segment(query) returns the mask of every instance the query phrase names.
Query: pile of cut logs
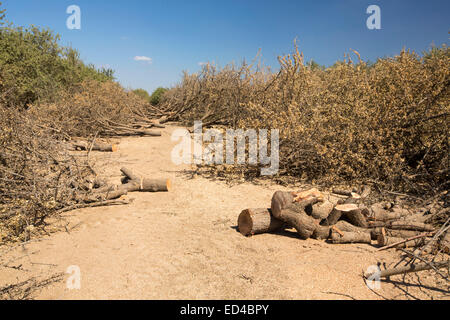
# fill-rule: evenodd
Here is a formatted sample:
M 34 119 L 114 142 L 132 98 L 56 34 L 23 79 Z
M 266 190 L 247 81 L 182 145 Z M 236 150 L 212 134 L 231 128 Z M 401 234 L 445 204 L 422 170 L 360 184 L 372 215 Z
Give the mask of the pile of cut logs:
M 435 231 L 434 226 L 406 219 L 410 215 L 408 210 L 388 204 L 378 203 L 368 207 L 363 204 L 370 192 L 370 187 L 364 187 L 360 194 L 336 189 L 330 194 L 326 196 L 316 188 L 299 192 L 287 192 L 277 191 L 273 196 L 270 209 L 245 209 L 238 218 L 238 229 L 245 236 L 250 236 L 262 233 L 278 231 L 284 228 L 295 228 L 300 238 L 305 239 L 311 238 L 326 240 L 336 244 L 351 243 L 364 243 L 371 244 L 375 240 L 380 247 L 412 247 L 420 245 L 427 238 L 432 237 Z
M 432 225 L 413 220 L 409 211 L 389 203 L 377 203 L 369 207 L 364 205 L 364 201 L 370 193 L 370 188 L 366 187 L 359 193 L 337 190 L 333 190 L 334 195 L 330 194 L 326 196 L 315 188 L 299 192 L 274 192 L 270 209 L 247 209 L 242 211 L 238 219 L 238 229 L 245 236 L 278 231 L 287 228 L 294 228 L 301 239 L 311 238 L 328 241 L 335 244 L 354 243 L 378 244 L 378 251 L 395 248 L 409 255 L 411 259 L 406 265 L 391 269 L 363 275 L 365 279 L 371 279 L 375 276 L 384 278 L 395 275 L 434 269 L 438 274 L 442 275 L 437 269 L 450 268 L 450 259 L 438 262 L 420 257 L 423 252 L 430 252 L 433 258 L 438 253 L 450 254 L 450 241 L 449 237 L 450 219 L 437 231 Z M 412 252 L 405 250 L 412 247 L 416 248 Z M 345 196 L 341 199 L 335 195 Z M 416 263 L 416 258 L 421 263 Z

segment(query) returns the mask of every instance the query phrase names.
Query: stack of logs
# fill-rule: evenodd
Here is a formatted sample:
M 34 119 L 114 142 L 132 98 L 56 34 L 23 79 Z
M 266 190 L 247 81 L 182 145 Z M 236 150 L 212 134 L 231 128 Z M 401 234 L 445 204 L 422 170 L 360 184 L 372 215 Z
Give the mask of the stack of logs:
M 336 244 L 349 243 L 364 243 L 371 244 L 374 240 L 381 248 L 399 247 L 403 248 L 419 246 L 425 239 L 434 236 L 435 229 L 430 225 L 405 219 L 409 215 L 409 211 L 395 206 L 378 203 L 368 208 L 362 203 L 370 193 L 370 188 L 364 187 L 361 194 L 339 190 L 333 190 L 333 193 L 346 197 L 326 197 L 316 189 L 299 192 L 287 192 L 277 191 L 273 196 L 270 209 L 245 209 L 238 218 L 238 229 L 245 236 L 250 236 L 262 233 L 279 231 L 285 228 L 295 228 L 300 238 L 305 239 L 311 238 L 326 240 Z
M 95 179 L 87 188 L 89 192 L 77 195 L 78 200 L 82 202 L 89 203 L 103 201 L 107 201 L 120 198 L 124 196 L 129 192 L 167 192 L 171 190 L 172 185 L 170 179 L 156 179 L 147 177 L 143 177 L 134 173 L 131 169 L 125 167 L 121 169 L 123 176 L 121 180 L 122 184 L 120 185 L 116 185 L 108 184 L 104 179 Z

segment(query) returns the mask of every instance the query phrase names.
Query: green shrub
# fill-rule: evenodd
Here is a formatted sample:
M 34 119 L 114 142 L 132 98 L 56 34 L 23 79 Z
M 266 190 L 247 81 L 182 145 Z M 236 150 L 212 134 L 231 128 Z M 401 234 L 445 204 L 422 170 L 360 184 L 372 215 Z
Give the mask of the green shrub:
M 161 101 L 162 97 L 164 94 L 168 89 L 162 87 L 158 87 L 152 94 L 150 97 L 150 103 L 153 105 L 158 105 Z
M 145 100 L 145 101 L 150 102 L 150 96 L 148 92 L 144 89 L 138 88 L 140 89 L 133 90 L 133 94 L 134 93 Z
M 59 46 L 60 37 L 49 30 L 32 26 L 28 28 L 9 26 L 0 28 L 0 90 L 7 93 L 8 104 L 23 106 L 27 106 L 37 101 L 48 100 L 55 100 L 60 90 L 70 90 L 83 81 L 89 79 L 104 81 L 113 79 L 113 71 L 109 69 L 98 70 L 92 65 L 85 65 L 80 59 L 80 55 L 75 49 Z

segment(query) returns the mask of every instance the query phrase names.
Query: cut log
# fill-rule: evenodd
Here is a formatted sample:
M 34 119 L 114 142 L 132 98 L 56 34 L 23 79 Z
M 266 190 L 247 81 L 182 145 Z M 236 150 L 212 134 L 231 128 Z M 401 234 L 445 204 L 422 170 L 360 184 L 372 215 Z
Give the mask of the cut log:
M 119 170 L 130 180 L 135 180 L 137 181 L 141 179 L 141 176 L 138 175 L 134 173 L 131 169 L 124 167 L 123 167 Z
M 391 211 L 386 210 L 384 205 L 379 203 L 374 205 L 370 208 L 372 213 L 371 212 L 370 219 L 373 221 L 387 221 L 399 219 L 407 215 L 408 215 L 408 211 L 400 208 L 395 208 Z
M 390 237 L 383 234 L 380 234 L 378 237 L 377 242 L 380 247 L 386 247 L 384 246 L 399 248 L 407 248 L 419 246 L 424 244 L 425 239 L 424 237 L 407 241 L 406 240 L 402 238 Z
M 284 222 L 273 217 L 269 209 L 246 209 L 241 212 L 238 219 L 238 228 L 240 233 L 245 236 L 250 236 L 280 230 L 285 226 Z
M 171 190 L 171 180 L 169 179 L 153 179 L 145 178 L 141 180 L 141 183 L 139 191 L 146 192 L 167 192 Z
M 377 221 L 369 221 L 369 227 L 372 228 L 378 228 L 382 227 L 389 228 L 395 230 L 405 230 L 416 231 L 429 232 L 434 230 L 433 226 L 427 224 L 410 221 L 391 221 L 387 222 Z
M 356 204 L 360 202 L 361 198 L 361 196 L 359 194 L 355 193 L 352 192 L 350 197 L 347 198 L 344 202 L 344 204 Z
M 90 203 L 93 202 L 103 201 L 116 199 L 128 194 L 128 186 L 124 185 L 120 185 L 122 186 L 107 186 L 108 189 L 102 190 L 100 191 L 102 192 L 95 192 L 88 194 L 83 194 L 77 195 L 76 199 L 82 202 Z
M 352 196 L 352 191 L 345 190 L 337 188 L 333 188 L 332 191 L 332 193 L 345 196 L 350 197 Z
M 122 181 L 124 185 L 128 185 L 128 191 L 131 192 L 135 191 L 150 192 L 161 192 L 170 191 L 172 186 L 170 179 L 157 179 L 145 178 L 133 173 L 133 171 L 127 168 L 123 167 L 121 171 L 127 179 Z M 134 182 L 131 184 L 129 183 Z
M 114 144 L 108 144 L 96 142 L 92 145 L 92 151 L 109 152 L 117 152 L 118 150 L 118 146 Z M 72 143 L 72 145 L 75 149 L 76 150 L 89 151 L 91 147 L 91 144 L 87 142 L 83 141 L 77 141 Z
M 310 198 L 317 198 L 319 202 L 325 201 L 324 200 L 324 196 L 317 188 L 313 188 L 311 189 L 297 192 L 293 192 L 292 194 L 294 197 L 293 203 L 294 202 L 301 202 Z
M 434 235 L 431 233 L 426 233 L 418 235 L 407 239 L 391 237 L 387 237 L 383 231 L 378 238 L 378 246 L 383 246 L 377 250 L 379 251 L 386 250 L 392 248 L 402 248 L 413 247 L 418 246 L 424 244 L 424 239 L 427 237 L 431 237 Z
M 326 219 L 322 220 L 321 225 L 329 226 L 336 224 L 341 217 L 345 217 L 351 223 L 356 226 L 365 228 L 368 227 L 367 221 L 365 217 L 361 212 L 361 209 L 357 205 L 353 204 L 343 204 L 341 205 L 337 205 Z
M 358 227 L 367 228 L 368 226 L 367 220 L 366 218 L 361 211 L 361 209 L 357 207 L 353 207 L 354 205 L 340 205 L 338 209 L 342 210 L 341 206 L 343 207 L 346 206 L 346 210 L 342 211 L 344 212 L 344 217 L 347 218 L 350 223 Z
M 334 207 L 332 211 L 327 218 L 323 219 L 320 224 L 324 226 L 328 226 L 335 225 L 339 220 L 342 217 L 343 213 L 341 210 L 336 209 L 336 208 L 338 206 Z
M 371 244 L 371 237 L 370 233 L 362 232 L 344 232 L 341 234 L 332 230 L 331 235 L 331 242 L 335 244 L 356 243 L 364 243 Z
M 399 230 L 385 229 L 385 232 L 387 236 L 391 237 L 407 239 L 418 235 L 422 233 L 418 231 L 403 230 Z M 378 228 L 370 229 L 368 229 L 372 231 L 371 232 L 373 240 L 377 240 L 378 236 L 382 234 L 382 229 L 384 228 L 378 227 Z
M 272 198 L 271 210 L 274 217 L 284 222 L 289 226 L 294 227 L 301 238 L 306 239 L 313 237 L 319 239 L 325 239 L 329 237 L 330 229 L 329 227 L 320 226 L 318 221 L 306 214 L 305 209 L 307 206 L 315 204 L 319 201 L 316 197 L 311 197 L 298 203 L 293 201 L 295 200 L 293 193 L 287 192 L 277 191 Z
M 322 220 L 327 218 L 329 216 L 333 209 L 335 205 L 331 202 L 327 200 L 322 201 L 324 202 L 320 202 L 311 206 L 311 214 L 310 214 L 314 219 L 318 219 Z
M 403 230 L 422 231 L 426 231 L 430 232 L 435 230 L 435 228 L 431 225 L 415 222 L 393 221 L 388 224 L 388 227 L 392 229 L 399 230 Z
M 346 232 L 365 233 L 372 235 L 372 229 L 358 227 L 346 221 L 342 220 L 339 220 L 334 226 L 340 230 L 341 231 Z M 372 237 L 371 235 L 372 240 L 376 240 L 378 238 L 376 237 Z

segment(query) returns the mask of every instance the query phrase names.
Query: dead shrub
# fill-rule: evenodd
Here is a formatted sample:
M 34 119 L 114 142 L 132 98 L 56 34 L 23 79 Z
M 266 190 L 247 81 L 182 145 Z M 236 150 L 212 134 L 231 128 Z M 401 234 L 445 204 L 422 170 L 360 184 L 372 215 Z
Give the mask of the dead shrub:
M 151 120 L 147 118 L 150 106 L 150 104 L 132 92 L 128 92 L 117 83 L 112 81 L 105 82 L 101 82 L 93 80 L 89 80 L 82 83 L 75 92 L 65 92 L 60 99 L 54 103 L 38 105 L 33 106 L 30 114 L 57 131 L 66 133 L 70 136 L 86 137 L 95 135 L 104 136 L 118 135 L 123 131 L 132 131 L 134 127 L 144 126 L 149 124 Z
M 24 116 L 15 109 L 7 108 L 0 104 L 0 243 L 9 241 L 28 240 L 32 234 L 45 225 L 45 219 L 58 211 L 75 203 L 74 196 L 80 185 L 91 173 L 88 167 L 84 165 L 82 160 L 72 157 L 55 137 L 55 132 L 44 128 L 31 118 Z
M 448 156 L 450 62 L 450 52 L 447 46 L 433 49 L 421 56 L 413 52 L 403 50 L 398 56 L 378 60 L 375 64 L 369 65 L 362 61 L 355 50 L 358 62 L 353 62 L 350 56 L 325 70 L 304 64 L 303 55 L 296 49 L 293 54 L 279 58 L 280 70 L 277 74 L 259 65 L 226 66 L 223 70 L 207 64 L 199 74 L 184 75 L 181 83 L 165 94 L 159 108 L 172 119 L 191 124 L 195 120 L 202 120 L 206 125 L 225 124 L 230 127 L 280 129 L 280 175 L 292 176 L 315 183 L 328 184 L 365 182 L 376 184 L 380 187 L 415 193 L 430 193 L 447 188 L 449 181 Z M 247 166 L 247 173 L 254 176 L 259 171 Z M 243 167 L 235 167 L 240 172 Z

